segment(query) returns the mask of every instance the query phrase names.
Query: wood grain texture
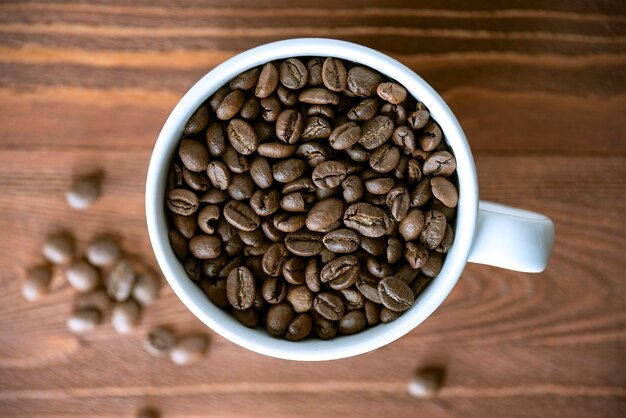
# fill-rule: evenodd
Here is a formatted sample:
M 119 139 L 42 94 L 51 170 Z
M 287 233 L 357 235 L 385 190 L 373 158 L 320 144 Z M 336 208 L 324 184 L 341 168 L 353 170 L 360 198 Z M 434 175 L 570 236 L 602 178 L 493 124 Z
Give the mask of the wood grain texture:
M 379 0 L 370 2 L 322 0 L 313 4 L 284 0 L 259 2 L 203 0 L 67 1 L 0 2 L 0 299 L 0 417 L 132 417 L 141 406 L 155 406 L 167 417 L 300 417 L 332 416 L 620 417 L 626 412 L 626 293 L 624 249 L 626 245 L 626 121 L 626 3 L 610 0 L 473 2 Z M 470 264 L 450 296 L 429 320 L 394 344 L 356 358 L 318 364 L 295 363 L 263 357 L 237 347 L 212 332 L 209 354 L 198 366 L 184 369 L 146 355 L 141 348 L 141 336 L 153 325 L 168 324 L 183 334 L 205 329 L 165 285 L 159 301 L 144 312 L 140 328 L 128 338 L 119 337 L 108 324 L 85 338 L 74 338 L 64 326 L 76 296 L 60 276 L 54 279 L 53 293 L 38 303 L 28 303 L 19 296 L 24 269 L 39 262 L 42 237 L 49 232 L 73 230 L 81 246 L 103 232 L 121 237 L 125 249 L 157 269 L 146 232 L 143 205 L 144 180 L 152 145 L 167 115 L 185 91 L 206 72 L 239 51 L 274 39 L 316 35 L 352 40 L 387 52 L 419 73 L 441 93 L 462 123 L 475 155 L 482 198 L 543 212 L 556 222 L 556 244 L 548 270 L 537 276 Z M 75 175 L 103 171 L 103 197 L 85 212 L 70 211 L 63 196 Z M 411 399 L 405 389 L 416 367 L 441 364 L 447 372 L 444 388 L 436 399 Z

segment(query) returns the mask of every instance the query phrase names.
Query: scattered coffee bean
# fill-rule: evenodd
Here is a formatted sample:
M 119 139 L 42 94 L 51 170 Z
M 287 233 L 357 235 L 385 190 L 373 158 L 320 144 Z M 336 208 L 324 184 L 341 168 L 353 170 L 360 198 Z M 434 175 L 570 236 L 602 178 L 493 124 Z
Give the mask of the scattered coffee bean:
M 131 294 L 136 278 L 134 269 L 128 260 L 124 259 L 121 259 L 112 266 L 106 281 L 106 287 L 107 293 L 114 301 L 122 302 L 128 299 Z
M 120 251 L 119 245 L 113 239 L 102 238 L 93 241 L 87 248 L 85 254 L 86 258 L 93 266 L 100 267 L 104 267 L 112 265 L 117 259 L 119 257 Z
M 408 389 L 409 394 L 418 398 L 429 398 L 435 395 L 441 386 L 444 376 L 443 370 L 438 368 L 425 368 L 417 371 L 415 375 L 409 384 Z
M 69 206 L 74 209 L 81 210 L 86 208 L 98 198 L 100 194 L 100 185 L 98 179 L 92 177 L 78 180 L 72 185 L 71 189 L 67 192 L 66 197 Z
M 160 284 L 156 277 L 148 273 L 144 273 L 139 275 L 133 288 L 131 294 L 133 299 L 139 303 L 143 307 L 151 305 L 158 297 L 160 288 Z
M 170 351 L 169 354 L 170 360 L 177 365 L 184 366 L 196 363 L 201 360 L 208 346 L 208 338 L 204 335 L 194 335 L 181 338 Z
M 150 330 L 143 341 L 143 347 L 148 353 L 156 357 L 164 357 L 168 355 L 175 345 L 175 337 L 172 331 L 164 327 L 158 326 Z
M 139 321 L 140 311 L 139 305 L 131 299 L 125 301 L 116 303 L 113 307 L 111 315 L 111 323 L 116 332 L 120 334 L 128 334 L 133 330 Z
M 86 293 L 95 289 L 99 283 L 99 275 L 97 270 L 90 264 L 84 261 L 77 261 L 66 268 L 65 275 L 66 279 L 73 288 L 82 293 Z
M 94 308 L 98 310 L 103 315 L 109 312 L 111 305 L 111 300 L 104 289 L 99 288 L 90 292 L 79 294 L 76 299 L 76 309 Z
M 87 333 L 93 331 L 98 326 L 102 319 L 102 315 L 100 311 L 94 308 L 83 308 L 75 311 L 67 321 L 67 327 L 72 333 L 79 334 Z
M 66 265 L 70 263 L 74 256 L 74 242 L 72 238 L 66 235 L 54 235 L 47 238 L 43 246 L 42 251 L 44 258 L 53 264 L 62 265 Z
M 27 274 L 22 286 L 22 296 L 28 301 L 37 301 L 44 295 L 48 293 L 50 283 L 52 278 L 50 268 L 46 266 L 42 266 L 31 269 Z

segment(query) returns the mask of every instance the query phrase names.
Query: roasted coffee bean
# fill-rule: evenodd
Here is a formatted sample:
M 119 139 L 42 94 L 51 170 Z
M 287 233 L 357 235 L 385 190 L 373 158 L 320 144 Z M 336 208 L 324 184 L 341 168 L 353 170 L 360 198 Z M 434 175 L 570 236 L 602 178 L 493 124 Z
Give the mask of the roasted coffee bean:
M 332 147 L 337 150 L 343 150 L 348 148 L 352 146 L 357 143 L 361 135 L 361 128 L 354 122 L 347 122 L 335 128 L 329 135 L 329 142 Z
M 296 285 L 300 285 L 305 283 L 305 272 L 307 263 L 306 259 L 299 257 L 291 257 L 284 264 L 282 273 L 285 280 L 289 283 Z
M 416 274 L 416 277 L 410 284 L 411 289 L 416 299 L 418 295 L 422 293 L 422 292 L 426 287 L 432 280 L 432 278 L 427 276 L 423 274 Z
M 197 195 L 191 191 L 184 189 L 174 189 L 168 194 L 167 203 L 169 210 L 180 215 L 189 216 L 197 211 L 199 204 Z
M 293 90 L 302 88 L 307 83 L 308 73 L 306 66 L 299 60 L 295 58 L 289 58 L 281 63 L 279 70 L 279 78 L 281 83 L 286 87 Z
M 296 155 L 306 160 L 308 165 L 313 168 L 326 161 L 330 158 L 331 153 L 329 149 L 323 145 L 319 143 L 315 142 L 307 142 L 299 146 L 296 151 Z
M 51 270 L 47 267 L 38 267 L 28 271 L 26 279 L 23 283 L 22 288 L 22 296 L 28 301 L 36 301 L 48 293 L 50 283 L 52 279 Z
M 227 190 L 230 185 L 231 181 L 231 174 L 227 166 L 221 161 L 213 161 L 208 165 L 207 172 L 210 181 L 212 185 L 218 189 L 223 190 Z
M 392 220 L 399 222 L 403 220 L 407 215 L 410 208 L 410 198 L 409 193 L 406 187 L 400 186 L 402 187 L 395 187 L 387 194 L 386 203 L 389 209 L 390 215 Z
M 263 120 L 260 120 L 254 124 L 253 127 L 258 137 L 260 142 L 264 142 L 271 138 L 271 137 L 275 135 L 275 124 L 267 122 Z M 263 155 L 258 148 L 257 151 L 259 155 Z M 260 144 L 259 147 L 260 149 Z
M 431 251 L 425 264 L 421 268 L 421 272 L 425 275 L 433 278 L 437 276 L 441 270 L 443 263 L 443 255 L 438 252 L 433 252 Z
M 261 113 L 261 105 L 259 99 L 253 96 L 248 98 L 244 103 L 239 113 L 241 118 L 248 120 L 252 120 L 257 118 Z M 257 131 L 255 128 L 255 132 Z M 258 131 L 257 134 L 258 137 Z
M 247 245 L 244 247 L 244 256 L 248 257 L 253 256 L 262 256 L 267 250 L 272 243 L 268 241 L 264 240 L 258 245 L 257 246 Z
M 221 125 L 217 122 L 213 122 L 208 125 L 205 135 L 206 141 L 210 155 L 214 157 L 218 157 L 223 155 L 226 149 L 226 143 Z
M 225 150 L 224 154 L 222 157 L 223 163 L 225 163 L 229 170 L 234 173 L 243 173 L 249 170 L 250 166 L 248 160 L 244 156 L 240 154 L 232 147 L 228 145 Z
M 201 265 L 198 259 L 193 256 L 189 256 L 183 263 L 183 267 L 189 278 L 194 281 L 198 281 L 201 276 Z
M 318 116 L 314 116 L 306 119 L 305 121 L 301 138 L 304 141 L 308 141 L 314 139 L 319 139 L 328 138 L 332 130 L 331 124 L 323 118 Z
M 237 229 L 232 225 L 222 216 L 218 221 L 215 230 L 222 241 L 222 242 L 226 242 L 230 240 L 239 233 L 238 232 Z
M 319 258 L 322 264 L 325 264 L 337 258 L 339 255 L 325 248 L 323 248 L 319 255 Z
M 404 255 L 406 260 L 409 264 L 411 268 L 416 269 L 423 267 L 426 263 L 428 259 L 429 252 L 419 243 L 407 242 L 405 246 L 405 251 Z
M 255 213 L 261 216 L 268 216 L 274 213 L 279 209 L 280 205 L 280 196 L 279 192 L 271 188 L 269 191 L 262 190 L 258 190 L 254 193 L 250 199 L 250 205 Z
M 202 264 L 202 274 L 207 277 L 211 278 L 215 278 L 223 267 L 227 264 L 228 260 L 227 256 L 224 254 L 220 254 L 217 258 L 213 259 L 204 260 Z
M 362 125 L 361 130 L 361 135 L 359 139 L 359 144 L 369 151 L 377 148 L 389 140 L 393 134 L 394 128 L 393 122 L 386 116 L 379 115 L 369 120 Z
M 334 119 L 334 112 L 332 107 L 324 105 L 312 105 L 307 109 L 306 114 L 308 116 L 321 116 L 330 120 Z
M 384 210 L 368 203 L 361 202 L 352 205 L 347 208 L 344 214 L 343 219 L 344 224 L 348 227 L 355 230 L 364 236 L 374 238 L 380 237 L 389 232 L 392 226 L 389 216 Z
M 334 322 L 323 317 L 322 315 L 316 314 L 314 317 L 314 325 L 316 334 L 320 339 L 325 340 L 331 339 L 335 337 L 338 331 L 336 327 Z
M 118 302 L 114 304 L 111 314 L 111 325 L 118 334 L 129 334 L 135 327 L 139 321 L 141 311 L 139 305 L 134 300 L 130 299 L 122 302 Z
M 195 235 L 196 230 L 195 227 L 199 226 L 201 230 L 207 234 L 214 234 L 217 222 L 213 222 L 219 219 L 220 215 L 220 210 L 218 206 L 214 205 L 208 205 L 199 211 L 197 218 L 197 224 L 195 224 L 193 229 L 189 225 L 188 232 L 189 236 L 182 234 L 187 238 L 191 238 L 191 236 Z
M 181 261 L 186 258 L 188 254 L 188 244 L 186 239 L 175 229 L 170 229 L 168 236 L 170 243 L 175 254 Z
M 211 188 L 199 196 L 199 203 L 218 204 L 223 203 L 227 199 L 228 195 L 225 191 L 215 188 Z
M 400 158 L 400 152 L 398 148 L 389 144 L 383 144 L 374 151 L 371 156 L 369 161 L 372 168 L 376 171 L 380 173 L 386 173 L 394 170 L 398 163 Z
M 419 209 L 415 208 L 410 210 L 407 214 L 404 219 L 401 220 L 398 227 L 398 232 L 401 234 L 405 241 L 411 241 L 417 239 L 420 235 L 424 226 L 425 221 L 423 213 Z
M 211 259 L 215 258 L 219 256 L 221 251 L 221 243 L 220 239 L 216 237 L 211 235 L 201 234 L 193 237 L 189 242 L 189 248 L 191 253 L 197 258 L 202 260 L 207 259 Z
M 203 357 L 208 345 L 208 341 L 206 335 L 192 335 L 194 336 L 189 336 L 179 339 L 176 344 L 171 350 L 169 354 L 170 359 L 175 365 L 184 366 L 199 362 Z
M 429 210 L 424 215 L 424 225 L 420 235 L 420 241 L 427 249 L 431 250 L 437 248 L 443 240 L 445 233 L 447 222 L 443 213 L 437 210 Z
M 392 139 L 393 143 L 402 149 L 403 154 L 410 155 L 415 149 L 416 144 L 414 135 L 412 131 L 408 127 L 404 126 L 398 126 L 394 131 L 392 135 Z
M 206 147 L 198 141 L 187 139 L 180 142 L 179 155 L 184 166 L 189 170 L 193 172 L 200 172 L 206 170 L 209 160 L 209 154 Z
M 418 184 L 415 188 L 411 193 L 410 198 L 410 207 L 421 207 L 425 205 L 432 197 L 432 192 L 431 185 L 429 177 L 424 177 Z
M 394 277 L 388 277 L 381 280 L 378 284 L 378 291 L 383 305 L 389 309 L 399 313 L 410 308 L 413 303 L 414 299 L 413 293 L 408 285 Z
M 267 63 L 262 69 L 259 76 L 255 91 L 255 96 L 259 98 L 265 98 L 271 95 L 274 91 L 278 85 L 279 77 L 278 71 L 275 66 L 271 63 Z
M 317 187 L 323 189 L 331 189 L 339 186 L 345 178 L 347 174 L 347 169 L 345 165 L 338 161 L 325 161 L 315 167 L 312 173 L 312 179 Z
M 378 95 L 381 99 L 386 101 L 392 104 L 399 104 L 405 101 L 407 96 L 407 92 L 405 88 L 399 84 L 390 82 L 386 82 L 378 85 L 376 90 Z
M 232 90 L 229 85 L 224 85 L 216 91 L 209 101 L 209 104 L 214 113 L 215 112 L 219 106 L 221 102 Z
M 198 108 L 190 118 L 185 126 L 184 130 L 184 134 L 189 135 L 197 134 L 198 133 L 205 129 L 209 121 L 209 113 L 208 109 L 204 104 Z
M 396 264 L 401 258 L 403 254 L 403 246 L 402 242 L 398 239 L 394 237 L 390 237 L 387 242 L 386 259 L 389 264 Z
M 365 181 L 365 187 L 367 191 L 372 194 L 379 195 L 387 195 L 391 191 L 395 184 L 395 179 L 388 177 L 379 177 L 381 178 L 376 178 Z
M 365 202 L 369 203 L 376 206 L 385 206 L 386 200 L 386 196 L 384 195 L 376 195 L 368 193 L 367 193 L 364 198 Z M 391 230 L 390 232 L 387 233 L 391 233 Z
M 386 307 L 382 307 L 380 314 L 380 319 L 382 323 L 387 323 L 391 322 L 396 319 L 401 315 L 401 312 L 397 312 L 390 309 Z
M 270 276 L 274 277 L 278 276 L 282 273 L 283 267 L 286 261 L 289 254 L 287 249 L 284 244 L 280 243 L 276 243 L 271 245 L 265 254 L 264 254 L 262 263 L 263 267 L 263 271 Z
M 419 182 L 422 178 L 422 168 L 420 162 L 415 159 L 410 159 L 408 162 L 408 181 L 413 183 L 414 182 Z
M 362 271 L 358 278 L 356 282 L 356 286 L 358 290 L 362 293 L 365 298 L 373 302 L 378 303 L 382 303 L 380 295 L 378 292 L 378 284 L 380 280 L 367 272 Z
M 70 207 L 77 210 L 81 210 L 86 208 L 100 196 L 100 180 L 96 177 L 88 177 L 86 178 L 79 179 L 73 183 L 70 189 L 66 194 L 66 199 Z
M 325 292 L 321 292 L 314 298 L 313 307 L 318 314 L 327 319 L 333 321 L 339 320 L 343 315 L 345 311 L 345 307 L 341 298 L 333 293 Z
M 290 233 L 298 231 L 301 228 L 305 226 L 306 220 L 306 215 L 289 213 L 279 213 L 273 217 L 272 221 L 274 226 L 279 230 L 283 232 Z
M 234 90 L 222 100 L 215 113 L 218 119 L 223 120 L 228 120 L 233 118 L 242 108 L 244 104 L 245 100 L 245 95 L 239 90 Z
M 276 136 L 282 141 L 288 144 L 293 144 L 299 140 L 302 135 L 304 126 L 304 121 L 302 114 L 292 109 L 288 109 L 281 112 L 276 121 Z
M 136 279 L 135 272 L 129 261 L 125 259 L 121 259 L 113 265 L 106 279 L 106 287 L 107 293 L 111 299 L 120 302 L 127 300 L 131 293 Z
M 370 98 L 362 101 L 350 109 L 347 114 L 348 119 L 355 121 L 361 121 L 363 122 L 372 119 L 376 114 L 378 110 L 378 100 L 375 98 Z
M 264 219 L 261 224 L 261 228 L 268 239 L 273 242 L 281 242 L 285 239 L 286 235 L 285 233 L 277 229 L 270 220 Z
M 232 225 L 236 228 L 246 231 L 252 231 L 256 229 L 260 226 L 260 218 L 251 208 L 251 207 L 241 202 L 235 201 L 229 201 L 223 209 L 224 218 Z
M 351 311 L 361 309 L 364 307 L 365 299 L 363 295 L 354 287 L 349 288 L 341 290 L 339 292 L 343 298 L 347 311 Z
M 293 254 L 303 257 L 311 257 L 319 254 L 323 247 L 322 238 L 322 234 L 306 230 L 301 230 L 287 234 L 284 241 L 287 249 Z
M 447 179 L 446 178 L 438 176 L 431 178 L 431 184 L 432 194 L 444 204 L 448 207 L 453 208 L 457 206 L 458 202 L 458 192 L 454 184 Z
M 326 233 L 322 240 L 323 244 L 327 249 L 336 253 L 345 253 L 347 254 L 355 252 L 359 248 L 360 242 L 360 237 L 355 231 L 348 229 L 336 229 L 336 230 Z
M 298 192 L 309 196 L 316 191 L 316 187 L 311 178 L 307 177 L 301 177 L 284 185 L 281 192 L 284 195 Z
M 245 259 L 244 265 L 250 270 L 254 277 L 264 277 L 265 275 L 262 269 L 262 256 L 250 256 Z M 269 245 L 266 247 L 269 248 Z
M 406 155 L 401 155 L 397 165 L 396 166 L 393 172 L 394 175 L 396 179 L 400 180 L 404 180 L 406 176 L 408 167 L 408 163 L 409 159 Z
M 383 105 L 380 112 L 382 116 L 383 115 L 389 117 L 393 121 L 396 126 L 400 126 L 404 125 L 407 121 L 407 116 L 405 108 L 401 105 L 394 105 L 390 103 L 386 103 L 388 104 Z
M 236 90 L 234 89 L 245 90 L 249 90 L 255 87 L 258 81 L 260 72 L 258 68 L 253 68 L 240 74 L 230 81 L 229 85 L 231 89 Z
M 226 279 L 230 273 L 233 269 L 240 266 L 244 264 L 244 259 L 243 255 L 238 255 L 230 260 L 222 269 L 218 274 L 218 279 Z
M 334 230 L 341 224 L 341 220 L 343 215 L 345 206 L 343 202 L 336 198 L 328 198 L 318 202 L 308 213 L 306 217 L 306 225 L 309 230 L 319 232 L 328 232 Z
M 272 170 L 267 159 L 261 156 L 257 156 L 252 162 L 250 166 L 250 175 L 252 179 L 257 186 L 263 189 L 265 189 L 271 186 L 273 181 Z
M 347 72 L 341 60 L 336 58 L 328 57 L 324 62 L 321 75 L 324 85 L 330 90 L 336 92 L 342 92 L 347 87 Z
M 150 330 L 143 341 L 143 347 L 148 353 L 156 357 L 166 357 L 175 345 L 175 337 L 172 331 L 164 327 L 156 327 Z
M 438 151 L 429 156 L 424 163 L 423 170 L 424 175 L 430 175 L 448 177 L 456 170 L 456 160 L 448 151 Z
M 287 183 L 292 181 L 296 179 L 301 176 L 304 172 L 306 167 L 306 163 L 300 159 L 294 158 L 283 160 L 273 164 L 272 169 L 272 174 L 275 181 L 282 183 Z
M 240 119 L 232 119 L 227 126 L 227 134 L 230 145 L 238 152 L 243 155 L 249 155 L 256 151 L 259 141 L 256 133 L 249 123 Z
M 228 188 L 228 192 L 230 197 L 234 199 L 239 201 L 244 200 L 251 198 L 252 194 L 254 193 L 255 187 L 254 181 L 249 173 L 244 173 L 242 174 L 237 174 L 233 175 L 231 179 L 231 183 Z
M 282 142 L 269 142 L 259 144 L 258 150 L 258 154 L 264 157 L 278 159 L 282 158 L 286 158 L 292 155 L 296 152 L 296 145 L 289 145 Z
M 385 262 L 382 262 L 375 258 L 371 256 L 367 258 L 366 267 L 370 274 L 377 278 L 381 279 L 385 277 L 390 276 L 393 272 L 391 266 Z
M 371 155 L 371 152 L 366 150 L 358 144 L 355 144 L 350 147 L 345 149 L 345 151 L 352 160 L 356 162 L 364 162 L 368 161 Z
M 241 323 L 247 327 L 252 328 L 257 327 L 259 320 L 259 316 L 256 310 L 251 308 L 245 310 L 241 310 L 233 309 L 232 312 L 233 316 Z
M 371 97 L 376 95 L 376 90 L 378 85 L 384 81 L 382 75 L 372 69 L 361 66 L 355 66 L 349 70 L 347 80 L 347 86 L 348 90 L 357 96 L 364 97 Z
M 91 292 L 78 295 L 75 302 L 76 309 L 94 308 L 98 310 L 103 315 L 107 314 L 110 310 L 112 302 L 108 296 L 105 290 L 101 288 L 97 288 L 97 289 Z
M 381 305 L 380 305 L 369 300 L 366 300 L 364 306 L 365 315 L 366 319 L 368 325 L 372 326 L 377 325 L 380 321 Z
M 306 285 L 301 285 L 292 287 L 288 290 L 286 295 L 286 299 L 292 307 L 295 313 L 301 313 L 309 311 L 313 305 L 313 301 L 314 295 Z
M 227 295 L 227 291 L 226 280 L 222 278 L 219 278 L 214 281 L 204 280 L 199 283 L 201 287 L 207 295 L 210 301 L 219 307 L 224 308 L 229 307 L 230 305 Z
M 402 264 L 402 266 L 395 272 L 394 276 L 405 283 L 410 285 L 415 278 L 416 278 L 419 273 L 419 269 L 413 269 L 410 265 L 406 264 Z
M 321 270 L 320 279 L 323 283 L 330 283 L 331 288 L 336 290 L 345 289 L 356 283 L 360 272 L 360 267 L 358 263 L 358 259 L 352 255 L 347 255 L 336 258 L 325 265 Z
M 98 326 L 102 319 L 102 315 L 100 311 L 94 308 L 84 308 L 82 309 L 77 309 L 67 321 L 67 326 L 70 331 L 76 334 L 84 334 L 93 331 Z
M 337 197 L 340 193 L 339 192 L 339 187 L 335 187 L 337 188 L 329 189 L 316 189 L 315 194 L 316 197 L 318 201 L 321 201 L 325 199 L 333 197 Z
M 295 106 L 298 101 L 298 97 L 297 93 L 287 88 L 282 84 L 277 87 L 277 96 L 281 103 L 286 106 Z
M 427 152 L 435 150 L 440 144 L 442 140 L 442 132 L 439 126 L 436 122 L 430 121 L 420 130 L 419 142 L 422 149 Z
M 382 238 L 370 238 L 372 237 L 361 236 L 360 239 L 361 243 L 360 245 L 363 250 L 372 255 L 376 257 L 380 257 L 384 255 L 386 250 L 386 239 Z
M 184 183 L 183 184 L 182 171 L 180 165 L 175 162 L 173 162 L 169 171 L 166 186 L 166 194 L 169 194 L 170 191 L 176 188 L 182 188 Z
M 420 101 L 417 105 L 416 110 L 408 114 L 407 123 L 415 130 L 423 128 L 427 123 L 429 119 L 430 115 L 429 110 L 423 105 Z
M 73 263 L 66 268 L 65 273 L 65 278 L 70 285 L 80 293 L 86 293 L 95 289 L 99 283 L 99 275 L 97 269 L 85 261 L 81 260 Z
M 90 243 L 85 252 L 86 259 L 94 266 L 99 267 L 109 266 L 119 257 L 120 249 L 116 241 L 108 238 L 100 238 Z
M 313 320 L 310 314 L 304 313 L 295 317 L 289 326 L 289 327 L 285 336 L 286 339 L 292 341 L 298 341 L 303 339 L 307 337 L 312 332 L 313 326 Z
M 320 277 L 321 269 L 319 264 L 317 258 L 313 257 L 308 260 L 305 270 L 305 281 L 310 290 L 316 293 L 320 291 L 321 287 L 321 282 Z
M 305 90 L 300 93 L 298 97 L 300 102 L 308 104 L 319 105 L 337 105 L 339 102 L 339 96 L 336 94 L 324 88 L 311 88 Z
M 274 305 L 269 308 L 266 319 L 266 329 L 271 335 L 278 336 L 285 334 L 287 331 L 293 319 L 293 311 L 288 304 L 283 303 L 281 304 Z
M 354 203 L 360 200 L 363 195 L 364 189 L 363 184 L 360 178 L 356 175 L 352 175 L 347 177 L 341 184 L 343 191 L 343 197 L 345 201 L 349 204 Z
M 248 268 L 241 266 L 234 269 L 229 273 L 226 283 L 227 297 L 230 304 L 233 308 L 240 310 L 245 310 L 253 306 L 256 290 L 254 277 Z
M 303 195 L 299 192 L 294 192 L 283 196 L 280 202 L 281 208 L 289 212 L 303 212 L 308 210 L 309 204 L 305 200 Z
M 439 246 L 435 248 L 435 252 L 436 251 L 440 253 L 447 253 L 451 247 L 453 243 L 454 237 L 454 232 L 450 224 L 448 222 L 446 225 L 446 229 L 442 241 L 439 245 Z
M 183 167 L 182 173 L 185 183 L 192 189 L 198 191 L 206 191 L 210 185 L 210 181 L 205 171 L 198 173 L 193 172 L 189 170 L 185 167 Z
M 265 237 L 262 230 L 259 228 L 253 231 L 243 231 L 241 230 L 237 232 L 242 241 L 247 245 L 257 247 L 261 246 L 264 242 Z
M 234 256 L 239 254 L 245 249 L 245 244 L 238 235 L 236 235 L 228 241 L 223 244 L 223 251 L 229 256 Z
M 324 60 L 323 58 L 313 58 L 307 61 L 306 66 L 308 73 L 308 84 L 313 85 L 319 85 L 323 83 L 322 76 L 322 72 Z
M 356 333 L 362 330 L 366 325 L 366 320 L 365 316 L 363 312 L 359 310 L 355 310 L 347 313 L 342 317 L 338 320 L 338 329 L 340 334 L 348 335 Z

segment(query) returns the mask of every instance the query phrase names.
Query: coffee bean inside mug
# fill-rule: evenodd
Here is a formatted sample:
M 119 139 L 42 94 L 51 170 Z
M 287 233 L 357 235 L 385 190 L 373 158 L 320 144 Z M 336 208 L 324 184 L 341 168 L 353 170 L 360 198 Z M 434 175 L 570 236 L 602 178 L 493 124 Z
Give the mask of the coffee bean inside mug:
M 216 305 L 230 313 L 246 327 L 264 326 L 270 335 L 296 341 L 315 337 L 326 340 L 342 334 L 349 335 L 390 322 L 411 308 L 418 296 L 439 273 L 454 240 L 454 223 L 459 194 L 455 159 L 445 140 L 445 133 L 431 117 L 427 107 L 401 85 L 373 69 L 338 58 L 294 57 L 248 69 L 218 90 L 195 113 L 208 114 L 208 118 L 191 117 L 183 131 L 167 184 L 164 205 L 169 212 L 171 245 L 189 275 Z

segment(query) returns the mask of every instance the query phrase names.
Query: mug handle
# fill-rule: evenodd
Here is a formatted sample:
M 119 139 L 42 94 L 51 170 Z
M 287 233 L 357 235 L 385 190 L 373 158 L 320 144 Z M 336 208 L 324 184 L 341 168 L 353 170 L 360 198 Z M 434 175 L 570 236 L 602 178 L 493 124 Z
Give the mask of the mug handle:
M 494 266 L 516 271 L 534 273 L 542 272 L 546 267 L 552 250 L 554 239 L 554 224 L 549 218 L 541 214 L 486 201 L 480 201 L 477 222 L 476 232 L 469 256 L 469 262 Z

